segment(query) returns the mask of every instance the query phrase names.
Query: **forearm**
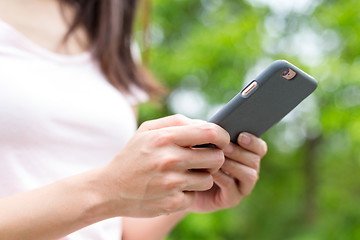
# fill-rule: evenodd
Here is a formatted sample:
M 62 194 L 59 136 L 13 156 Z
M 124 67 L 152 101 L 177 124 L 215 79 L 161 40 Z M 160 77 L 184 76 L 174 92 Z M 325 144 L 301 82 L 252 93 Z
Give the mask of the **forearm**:
M 164 238 L 168 235 L 178 222 L 182 220 L 187 214 L 186 210 L 180 212 L 174 213 L 169 215 L 152 218 L 123 218 L 123 240 L 136 240 L 140 239 L 155 240 L 160 240 Z M 141 229 L 141 231 L 138 230 Z
M 93 189 L 95 178 L 96 180 L 96 170 L 68 178 L 41 188 L 9 197 L 0 200 L 0 236 L 4 239 L 20 239 L 24 240 L 29 239 L 56 239 L 67 235 L 86 226 L 101 220 L 106 217 L 105 209 L 99 196 Z

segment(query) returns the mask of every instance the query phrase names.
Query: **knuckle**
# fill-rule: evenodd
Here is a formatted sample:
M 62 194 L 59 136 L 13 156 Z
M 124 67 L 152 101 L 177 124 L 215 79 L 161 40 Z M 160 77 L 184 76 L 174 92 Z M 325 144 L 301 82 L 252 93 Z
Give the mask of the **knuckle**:
M 142 123 L 139 127 L 139 129 L 146 130 L 152 129 L 151 128 L 153 120 L 149 120 L 151 121 L 146 121 Z
M 226 142 L 227 144 L 231 142 L 231 137 L 229 133 L 224 129 L 221 130 L 224 131 L 226 138 Z
M 151 141 L 154 146 L 164 146 L 173 143 L 175 138 L 172 134 L 168 133 L 165 131 L 159 131 L 155 134 L 154 135 L 156 136 L 153 136 Z
M 215 159 L 217 162 L 217 167 L 220 168 L 221 168 L 221 165 L 222 167 L 225 161 L 225 156 L 223 151 L 221 150 L 215 150 L 216 154 L 216 158 Z
M 252 166 L 255 170 L 259 170 L 260 169 L 261 157 L 257 155 L 255 155 L 252 161 Z
M 212 188 L 214 184 L 213 178 L 209 173 L 206 178 L 204 180 L 204 185 L 203 183 L 204 187 L 203 185 L 204 189 L 202 190 L 208 190 Z
M 229 186 L 233 184 L 234 184 L 234 179 L 231 177 L 227 177 L 222 180 L 223 181 L 225 185 Z
M 139 154 L 143 157 L 148 157 L 152 155 L 154 151 L 153 147 L 149 144 L 151 137 L 148 133 L 144 133 L 133 139 L 134 140 L 130 143 L 132 144 L 131 147 L 133 147 L 137 145 L 140 145 L 136 150 L 138 154 Z
M 177 211 L 186 207 L 185 195 L 183 192 L 179 192 L 177 193 L 172 195 L 167 198 L 163 205 L 163 210 L 164 208 L 165 212 L 173 212 Z
M 213 124 L 206 124 L 202 127 L 202 131 L 203 131 L 205 136 L 208 138 L 209 142 L 214 142 L 218 137 L 218 131 L 215 125 Z
M 247 179 L 249 183 L 253 184 L 257 182 L 259 178 L 258 172 L 254 169 L 251 169 L 247 175 Z
M 172 174 L 165 177 L 164 178 L 162 182 L 163 182 L 163 186 L 165 191 L 170 192 L 178 190 L 183 188 L 184 184 L 185 184 L 183 179 L 177 176 L 174 175 L 176 174 Z
M 267 145 L 265 141 L 261 140 L 260 155 L 262 157 L 266 155 L 268 149 Z
M 183 115 L 181 114 L 176 114 L 172 116 L 172 118 L 174 125 L 185 125 L 187 124 L 189 119 Z
M 160 172 L 167 172 L 176 168 L 181 162 L 181 160 L 176 156 L 168 155 L 166 156 L 161 156 L 159 160 L 158 162 L 157 160 L 156 168 L 159 169 Z

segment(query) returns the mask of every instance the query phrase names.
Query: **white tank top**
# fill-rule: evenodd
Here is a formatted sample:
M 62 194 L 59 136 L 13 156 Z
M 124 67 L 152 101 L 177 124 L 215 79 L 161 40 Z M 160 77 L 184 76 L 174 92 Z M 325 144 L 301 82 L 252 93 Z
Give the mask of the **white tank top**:
M 6 23 L 0 20 L 0 194 L 0 198 L 40 187 L 66 177 L 80 173 L 106 164 L 119 152 L 136 130 L 136 121 L 131 106 L 140 101 L 146 101 L 147 95 L 133 87 L 134 95 L 125 96 L 108 83 L 89 53 L 72 56 L 60 55 L 44 49 L 30 41 Z M 112 218 L 92 225 L 70 235 L 64 239 L 85 240 L 96 239 L 117 240 L 121 239 L 121 218 Z

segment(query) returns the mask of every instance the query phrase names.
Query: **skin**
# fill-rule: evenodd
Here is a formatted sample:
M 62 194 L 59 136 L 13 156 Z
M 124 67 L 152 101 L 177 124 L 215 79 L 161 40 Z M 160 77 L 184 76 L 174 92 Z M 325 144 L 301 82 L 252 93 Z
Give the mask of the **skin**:
M 229 142 L 229 134 L 217 125 L 198 120 L 193 120 L 180 115 L 145 122 L 121 151 L 103 167 L 61 180 L 41 188 L 0 199 L 0 235 L 6 239 L 57 239 L 79 229 L 101 220 L 117 216 L 123 216 L 123 240 L 140 239 L 161 239 L 189 212 L 210 212 L 236 206 L 246 196 L 251 193 L 258 179 L 261 158 L 265 155 L 267 148 L 264 141 L 249 134 L 244 133 L 239 136 L 238 145 Z M 79 29 L 65 44 L 61 40 L 67 29 L 67 21 L 63 19 L 56 2 L 52 0 L 0 0 L 0 18 L 13 26 L 30 40 L 44 48 L 57 53 L 70 55 L 80 53 L 88 49 L 83 33 L 83 29 Z M 205 143 L 214 143 L 218 149 L 194 149 L 190 147 Z M 67 9 L 65 16 L 71 18 L 73 14 L 71 9 Z M 203 169 L 203 171 L 188 171 L 188 169 Z
M 267 146 L 264 141 L 248 133 L 239 134 L 238 145 L 229 142 L 223 150 L 225 160 L 219 171 L 212 172 L 211 175 L 215 184 L 209 190 L 196 192 L 192 204 L 185 210 L 165 216 L 149 219 L 143 219 L 125 218 L 123 224 L 124 228 L 123 239 L 162 239 L 174 226 L 180 220 L 189 212 L 211 212 L 236 206 L 245 197 L 250 194 L 258 179 L 258 175 L 260 168 L 260 159 L 267 153 Z M 192 121 L 199 123 L 197 121 L 187 119 L 182 116 L 172 116 L 178 118 L 188 124 Z M 142 231 L 137 231 L 141 225 Z
M 57 1 L 53 0 L 0 0 L 0 18 L 12 26 L 28 39 L 40 46 L 55 53 L 70 55 L 78 54 L 84 52 L 90 47 L 84 29 L 78 28 L 65 44 L 62 40 L 68 29 L 68 24 L 75 14 L 74 10 L 68 7 L 65 8 L 64 14 L 62 14 Z

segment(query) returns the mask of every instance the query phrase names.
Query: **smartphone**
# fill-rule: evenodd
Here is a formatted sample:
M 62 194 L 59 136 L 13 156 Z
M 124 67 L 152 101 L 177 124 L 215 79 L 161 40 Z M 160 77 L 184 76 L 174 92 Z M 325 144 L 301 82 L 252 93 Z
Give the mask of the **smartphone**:
M 316 89 L 318 84 L 314 78 L 287 61 L 283 60 L 277 60 L 269 66 L 243 89 L 211 118 L 208 122 L 216 123 L 226 130 L 230 135 L 232 142 L 236 143 L 238 135 L 242 132 L 248 132 L 256 136 L 260 137 L 269 129 L 278 122 Z M 211 144 L 205 144 L 200 147 L 212 147 Z

